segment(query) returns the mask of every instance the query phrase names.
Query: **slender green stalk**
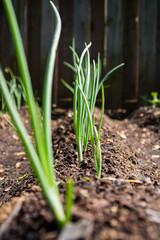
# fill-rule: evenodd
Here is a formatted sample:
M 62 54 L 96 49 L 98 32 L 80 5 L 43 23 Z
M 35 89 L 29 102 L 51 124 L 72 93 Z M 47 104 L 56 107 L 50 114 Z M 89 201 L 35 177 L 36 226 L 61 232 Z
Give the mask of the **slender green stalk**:
M 84 93 L 82 89 L 81 88 L 81 87 L 77 81 L 76 82 L 76 83 L 81 93 L 85 103 L 87 112 L 88 113 L 89 121 L 91 132 L 91 139 L 93 154 L 95 162 L 96 169 L 97 169 L 97 165 L 95 152 L 94 141 L 94 131 L 93 126 L 94 128 L 92 121 L 92 117 L 89 107 L 88 102 Z
M 52 85 L 56 51 L 58 44 L 61 28 L 61 22 L 60 17 L 55 7 L 51 1 L 51 5 L 55 14 L 57 22 L 57 26 L 50 50 L 47 64 L 44 84 L 43 101 L 43 115 L 41 116 L 39 108 L 37 103 L 34 98 L 32 86 L 25 55 L 21 37 L 13 7 L 10 0 L 3 0 L 4 5 L 9 23 L 15 47 L 17 58 L 25 92 L 27 105 L 29 110 L 32 129 L 34 134 L 34 138 L 35 146 L 31 141 L 20 117 L 17 110 L 13 100 L 11 96 L 7 87 L 6 81 L 2 72 L 0 68 L 0 88 L 2 89 L 2 93 L 13 121 L 13 125 L 18 133 L 23 144 L 32 166 L 41 185 L 45 196 L 53 211 L 55 215 L 57 222 L 61 228 L 71 217 L 71 210 L 73 190 L 73 185 L 70 180 L 68 183 L 67 197 L 66 209 L 64 212 L 63 206 L 61 202 L 58 188 L 55 175 L 55 171 L 53 165 L 52 139 L 51 130 L 51 103 Z
M 52 7 L 56 17 L 57 23 L 56 27 L 55 32 L 51 46 L 47 63 L 45 75 L 43 93 L 43 102 L 42 106 L 43 110 L 43 124 L 45 135 L 46 142 L 47 146 L 47 154 L 49 157 L 50 166 L 52 167 L 53 163 L 53 156 L 52 145 L 51 126 L 51 109 L 52 97 L 53 77 L 55 61 L 56 56 L 56 52 L 58 45 L 59 40 L 61 31 L 61 20 L 58 12 L 56 8 L 52 2 L 50 1 Z
M 98 177 L 100 177 L 101 176 L 102 162 L 101 150 L 100 141 L 100 134 L 102 123 L 103 116 L 104 112 L 104 105 L 105 101 L 104 96 L 104 88 L 102 83 L 101 87 L 102 93 L 102 101 L 101 114 L 99 123 L 98 132 L 97 131 L 96 126 L 94 130 L 95 130 L 96 141 L 97 147 L 97 169 Z
M 71 219 L 71 211 L 72 213 L 71 209 L 73 204 L 73 181 L 72 179 L 68 179 L 67 181 L 66 188 L 66 217 L 67 221 L 70 221 Z
M 2 113 L 4 112 L 0 112 L 0 115 L 7 121 L 9 125 L 11 125 L 14 130 L 17 131 L 16 127 L 15 126 L 11 120 L 6 116 Z M 0 70 L 1 72 L 1 68 Z
M 102 94 L 102 102 L 101 113 L 99 125 L 98 132 L 98 138 L 100 138 L 100 132 L 102 124 L 102 122 L 104 111 L 104 105 L 105 101 L 104 94 L 104 88 L 102 83 L 101 88 L 102 92 L 101 90 Z

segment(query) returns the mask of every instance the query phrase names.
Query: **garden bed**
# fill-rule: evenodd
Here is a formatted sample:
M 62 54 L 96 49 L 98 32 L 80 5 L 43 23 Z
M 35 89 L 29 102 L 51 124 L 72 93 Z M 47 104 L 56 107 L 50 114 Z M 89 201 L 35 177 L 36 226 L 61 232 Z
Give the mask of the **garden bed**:
M 10 125 L 0 116 L 0 225 L 0 239 L 24 239 L 29 240 L 34 239 L 49 240 L 53 239 L 64 240 L 78 239 L 95 240 L 129 240 L 147 240 L 151 239 L 155 240 L 160 239 L 160 133 L 159 129 L 160 121 L 160 108 L 154 108 L 142 107 L 123 120 L 113 120 L 106 115 L 104 116 L 101 134 L 101 142 L 103 163 L 102 168 L 102 175 L 101 180 L 97 178 L 93 160 L 92 149 L 89 145 L 88 150 L 84 155 L 84 162 L 80 165 L 78 164 L 72 112 L 59 109 L 54 110 L 52 123 L 53 133 L 53 143 L 56 173 L 62 200 L 64 200 L 65 186 L 66 179 L 71 178 L 74 180 L 74 199 L 72 223 L 59 233 L 54 217 L 42 195 L 41 190 L 37 183 L 27 158 L 16 134 Z M 22 106 L 20 113 L 24 122 L 28 129 L 30 129 L 26 108 Z M 100 112 L 97 108 L 95 112 L 96 119 L 100 117 Z M 31 139 L 32 134 L 30 130 Z

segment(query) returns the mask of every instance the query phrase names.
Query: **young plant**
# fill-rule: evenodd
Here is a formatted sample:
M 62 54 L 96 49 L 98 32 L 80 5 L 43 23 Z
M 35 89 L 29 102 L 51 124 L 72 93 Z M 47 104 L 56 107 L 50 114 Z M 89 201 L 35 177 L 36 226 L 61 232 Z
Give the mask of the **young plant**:
M 72 69 L 74 72 L 75 81 L 74 82 L 74 87 L 71 86 L 66 82 L 62 79 L 62 83 L 73 93 L 73 106 L 74 122 L 78 153 L 79 163 L 83 161 L 83 151 L 85 152 L 87 149 L 88 140 L 91 140 L 92 147 L 94 160 L 95 162 L 95 166 L 98 177 L 102 176 L 101 175 L 101 166 L 102 162 L 100 142 L 100 133 L 102 122 L 103 115 L 104 111 L 104 88 L 103 84 L 108 78 L 111 73 L 120 67 L 124 65 L 123 63 L 119 65 L 113 69 L 107 74 L 105 76 L 102 80 L 100 80 L 101 72 L 101 67 L 100 54 L 98 54 L 98 60 L 96 65 L 94 59 L 92 65 L 90 62 L 90 57 L 89 50 L 91 43 L 87 45 L 85 43 L 85 48 L 80 57 L 78 55 L 75 50 L 75 43 L 73 40 L 73 44 L 70 48 L 72 52 L 73 56 L 73 65 L 65 62 L 65 65 Z M 101 114 L 98 131 L 94 123 L 94 118 L 93 114 L 96 102 L 97 96 L 100 90 L 101 88 L 102 94 L 102 105 Z M 95 140 L 96 142 L 96 150 L 95 147 Z
M 55 171 L 53 161 L 52 141 L 51 130 L 51 105 L 52 83 L 54 68 L 56 54 L 56 50 L 58 45 L 61 29 L 61 20 L 58 12 L 56 8 L 52 2 L 50 2 L 56 17 L 57 23 L 54 37 L 51 46 L 48 59 L 45 75 L 44 85 L 43 100 L 42 117 L 39 110 L 38 104 L 34 98 L 32 86 L 29 72 L 24 50 L 20 33 L 14 10 L 12 5 L 11 0 L 3 0 L 4 6 L 9 23 L 15 48 L 20 72 L 25 92 L 26 100 L 30 116 L 31 124 L 34 135 L 34 140 L 35 144 L 32 143 L 29 137 L 29 135 L 17 111 L 16 106 L 8 89 L 2 70 L 0 68 L 0 84 L 1 90 L 7 104 L 7 108 L 12 118 L 13 124 L 16 129 L 23 144 L 32 166 L 35 172 L 41 186 L 44 194 L 50 206 L 53 211 L 58 224 L 61 228 L 68 221 L 71 215 L 72 191 L 72 182 L 70 179 L 67 184 L 67 193 L 66 200 L 67 198 L 66 210 L 64 211 L 60 198 L 58 187 L 57 185 Z
M 19 77 L 14 75 L 12 70 L 10 68 L 7 68 L 6 67 L 5 72 L 10 74 L 11 80 L 7 81 L 7 84 L 9 89 L 10 95 L 11 95 L 14 102 L 18 109 L 21 107 L 22 99 L 25 103 L 25 94 L 24 90 L 23 85 L 20 78 Z M 7 110 L 7 108 L 5 100 L 2 94 L 1 89 L 0 90 L 0 94 L 1 110 L 2 112 L 6 110 Z
M 142 99 L 144 104 L 147 105 L 145 104 L 149 104 L 153 107 L 151 108 L 155 108 L 160 102 L 160 98 L 158 98 L 158 92 L 151 92 L 152 99 L 148 99 L 147 95 L 141 96 Z

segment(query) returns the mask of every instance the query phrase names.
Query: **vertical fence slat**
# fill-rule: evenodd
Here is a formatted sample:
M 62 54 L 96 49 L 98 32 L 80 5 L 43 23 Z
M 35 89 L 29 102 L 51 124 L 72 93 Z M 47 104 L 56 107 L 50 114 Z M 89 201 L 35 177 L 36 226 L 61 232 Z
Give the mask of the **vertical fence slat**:
M 117 65 L 123 62 L 123 0 L 108 0 L 108 6 L 107 13 L 108 11 L 107 22 L 107 71 L 110 70 Z M 113 73 L 110 78 L 112 79 L 108 82 L 112 85 L 111 86 L 108 91 L 107 89 L 105 95 L 106 103 L 106 107 L 112 108 L 116 108 L 120 106 L 121 105 L 122 97 L 122 88 L 123 72 L 123 68 L 122 68 Z
M 41 86 L 41 82 L 40 80 L 41 76 L 40 67 L 40 44 L 41 40 L 40 36 L 41 30 L 41 0 L 30 1 L 28 0 L 27 3 L 27 34 L 26 38 L 27 46 L 27 53 L 28 63 L 32 81 L 34 92 L 38 91 L 38 96 L 41 96 L 41 92 L 40 91 L 42 87 L 39 86 Z
M 62 30 L 60 40 L 58 56 L 59 63 L 58 64 L 59 68 L 58 81 L 58 104 L 62 106 L 70 106 L 72 101 L 72 95 L 68 89 L 60 82 L 61 78 L 63 78 L 67 83 L 72 85 L 73 79 L 73 71 L 64 65 L 64 61 L 69 62 L 67 63 L 72 63 L 72 56 L 71 51 L 68 47 L 72 45 L 73 31 L 73 0 L 63 1 L 65 0 L 60 0 L 59 3 L 61 19 L 62 19 Z
M 84 42 L 87 42 L 87 44 L 90 40 L 90 31 L 89 33 L 90 25 L 90 1 L 88 0 L 74 0 L 74 12 L 73 10 L 74 18 L 74 34 L 76 45 L 76 49 L 79 55 L 83 50 L 84 48 Z
M 7 20 L 5 14 L 3 6 L 2 1 L 0 1 L 0 19 L 1 17 L 0 24 L 0 59 L 1 63 L 0 63 L 2 67 L 3 68 L 9 65 L 9 64 L 11 60 L 11 43 L 12 45 L 11 40 L 10 33 Z
M 7 20 L 3 6 L 2 1 L 0 1 L 0 63 L 3 69 L 8 66 L 11 67 L 11 68 L 15 74 L 18 74 L 18 70 L 16 57 L 15 56 L 15 52 L 11 35 L 9 28 L 8 20 Z M 20 0 L 22 1 L 17 0 L 13 0 L 12 2 L 15 10 L 20 29 L 22 36 L 23 41 L 24 39 L 24 12 L 25 0 Z
M 157 26 L 156 41 L 156 75 L 155 88 L 155 92 L 156 90 L 159 94 L 160 97 L 160 1 L 157 1 Z
M 55 29 L 55 18 L 54 13 L 49 1 L 43 0 L 41 0 L 41 29 L 40 38 L 41 42 L 40 49 L 40 55 L 41 59 L 40 60 L 41 65 L 40 67 L 41 71 L 40 88 L 42 92 L 45 70 L 48 56 Z M 55 0 L 53 1 L 56 6 L 58 5 L 58 0 Z M 54 95 L 54 92 L 53 93 Z
M 141 31 L 140 32 L 140 86 L 140 90 L 139 94 L 144 94 L 149 93 L 154 90 L 155 86 L 155 75 L 156 55 L 156 33 L 157 23 L 156 25 L 157 19 L 157 0 L 151 0 L 153 1 L 147 0 L 141 0 L 140 27 Z
M 19 25 L 22 38 L 23 42 L 25 42 L 25 36 L 26 32 L 25 31 L 26 29 L 25 14 L 26 0 L 16 0 L 12 1 L 15 8 L 17 18 Z
M 105 24 L 104 19 L 105 21 L 104 10 L 104 0 L 99 1 L 95 0 L 92 0 L 91 3 L 91 13 L 90 32 L 90 36 L 92 44 L 90 52 L 91 54 L 91 61 L 94 59 L 97 64 L 98 54 L 99 52 L 100 54 L 100 55 L 102 70 L 101 77 L 103 77 L 103 67 L 104 49 L 104 36 Z M 97 106 L 99 101 L 99 98 L 101 102 L 101 91 L 98 95 Z
M 137 41 L 138 34 L 137 29 L 138 22 L 139 20 L 139 16 L 137 16 L 138 12 L 137 13 L 138 8 L 137 6 L 139 0 L 129 0 L 131 1 L 125 0 L 124 13 L 124 38 L 123 42 L 124 46 L 124 61 L 125 63 L 123 81 L 123 87 L 122 89 L 123 93 L 122 97 L 124 100 L 124 102 L 131 103 L 137 100 L 137 89 L 138 79 L 136 79 L 137 75 L 136 74 L 138 69 L 137 68 L 137 56 L 138 52 L 135 50 L 138 48 Z
M 91 49 L 91 58 L 97 61 L 97 57 L 99 51 L 100 52 L 101 60 L 103 60 L 104 39 L 104 0 L 99 1 L 95 0 L 92 0 L 91 3 L 91 40 L 92 44 Z

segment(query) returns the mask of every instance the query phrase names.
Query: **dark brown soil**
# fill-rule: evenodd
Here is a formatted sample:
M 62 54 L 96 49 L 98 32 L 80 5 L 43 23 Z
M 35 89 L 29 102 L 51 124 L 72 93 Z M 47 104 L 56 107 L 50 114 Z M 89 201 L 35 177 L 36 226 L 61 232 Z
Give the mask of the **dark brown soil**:
M 67 178 L 72 178 L 74 181 L 74 201 L 72 222 L 61 231 L 57 228 L 54 217 L 42 195 L 41 190 L 37 183 L 27 158 L 16 134 L 12 128 L 0 116 L 0 225 L 0 239 L 16 240 L 20 239 L 31 240 L 50 240 L 54 239 L 63 240 L 75 240 L 79 239 L 92 240 L 156 240 L 160 239 L 160 151 L 160 133 L 159 129 L 160 121 L 160 108 L 155 109 L 144 107 L 138 109 L 127 118 L 122 121 L 116 120 L 112 120 L 105 114 L 101 134 L 101 143 L 103 160 L 102 173 L 102 178 L 98 180 L 94 167 L 91 148 L 90 146 L 84 156 L 84 162 L 80 165 L 78 164 L 72 112 L 58 109 L 54 111 L 52 124 L 53 130 L 53 143 L 56 173 L 62 200 L 64 203 L 65 189 L 65 183 Z M 31 135 L 26 109 L 21 108 L 20 113 Z M 96 108 L 95 115 L 98 121 L 100 113 Z

